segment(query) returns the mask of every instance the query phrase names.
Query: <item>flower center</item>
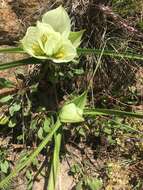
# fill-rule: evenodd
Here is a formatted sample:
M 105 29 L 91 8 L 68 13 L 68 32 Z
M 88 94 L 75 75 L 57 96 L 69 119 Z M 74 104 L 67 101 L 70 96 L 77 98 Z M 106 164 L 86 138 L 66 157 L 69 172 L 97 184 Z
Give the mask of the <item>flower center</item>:
M 54 57 L 58 59 L 59 57 L 59 59 L 64 57 L 64 53 L 62 52 L 58 53 L 57 53 Z
M 46 43 L 47 39 L 48 39 L 46 34 L 43 34 L 41 38 L 42 44 L 44 45 Z
M 34 51 L 35 55 L 44 55 L 44 53 L 38 43 L 34 43 L 32 46 L 32 50 Z
M 65 53 L 63 48 L 61 48 L 54 56 L 55 58 L 60 59 L 65 57 Z

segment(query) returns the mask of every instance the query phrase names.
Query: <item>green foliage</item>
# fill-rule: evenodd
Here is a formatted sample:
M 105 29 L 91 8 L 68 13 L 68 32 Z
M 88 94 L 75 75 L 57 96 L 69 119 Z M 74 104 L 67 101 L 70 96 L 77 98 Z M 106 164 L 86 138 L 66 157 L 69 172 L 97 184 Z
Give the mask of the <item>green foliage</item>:
M 8 160 L 6 159 L 7 157 L 7 150 L 6 150 L 2 148 L 1 147 L 0 154 L 0 179 L 2 180 L 3 173 L 5 175 L 9 173 L 10 169 L 10 164 Z
M 113 10 L 119 13 L 120 15 L 124 17 L 129 16 L 133 16 L 137 13 L 135 12 L 139 12 L 141 9 L 142 1 L 140 0 L 112 0 Z
M 11 88 L 15 86 L 14 83 L 9 80 L 4 78 L 0 78 L 0 89 L 3 88 Z
M 27 190 L 32 190 L 33 182 L 33 173 L 29 170 L 26 171 L 26 176 L 28 184 L 27 186 Z
M 8 117 L 5 115 L 1 115 L 0 118 L 0 125 L 4 125 L 8 123 L 9 121 L 9 117 Z
M 54 135 L 54 143 L 55 141 L 54 150 L 53 157 L 51 165 L 50 175 L 48 181 L 48 189 L 50 190 L 54 190 L 56 186 L 56 180 L 58 175 L 59 165 L 60 160 L 59 159 L 60 151 L 61 143 L 62 133 L 61 135 L 61 130 L 59 129 Z
M 2 172 L 7 174 L 8 173 L 9 165 L 8 161 L 4 160 L 3 163 L 1 160 L 0 167 Z
M 91 190 L 100 190 L 101 189 L 103 184 L 102 182 L 103 181 L 96 178 L 95 179 L 90 177 L 88 177 L 85 181 L 86 186 Z
M 9 110 L 10 116 L 13 116 L 16 112 L 20 111 L 21 107 L 20 103 L 16 102 L 10 106 Z
M 124 116 L 130 117 L 143 118 L 143 114 L 131 112 L 122 111 L 118 110 L 106 109 L 96 108 L 94 109 L 85 109 L 84 114 L 85 115 L 95 116 L 100 115 L 115 115 L 121 117 L 126 117 Z
M 102 180 L 97 178 L 89 177 L 84 173 L 83 169 L 80 164 L 76 163 L 77 164 L 72 165 L 70 169 L 70 173 L 71 171 L 72 175 L 77 176 L 75 175 L 80 176 L 79 182 L 76 185 L 75 189 L 78 190 L 84 189 L 95 190 L 100 190 L 102 188 L 103 184 Z
M 73 175 L 78 174 L 82 174 L 83 173 L 80 165 L 76 163 L 77 164 L 75 164 L 70 167 L 70 171 Z
M 5 173 L 3 174 L 8 174 L 9 168 L 9 163 L 6 159 L 7 153 L 7 151 L 3 149 L 1 149 L 0 152 L 0 174 Z
M 7 103 L 14 98 L 13 97 L 12 95 L 7 95 L 9 96 L 5 96 L 1 98 L 0 99 L 0 103 L 5 104 L 3 103 Z
M 8 63 L 4 63 L 0 64 L 0 70 L 3 70 L 15 67 L 18 67 L 23 65 L 36 64 L 42 64 L 42 62 L 37 59 L 33 58 L 28 58 L 26 59 L 15 61 Z
M 3 189 L 7 188 L 9 185 L 11 181 L 20 171 L 26 167 L 28 167 L 35 159 L 41 151 L 47 144 L 51 139 L 52 137 L 59 128 L 61 125 L 60 121 L 58 119 L 57 121 L 53 127 L 51 131 L 43 140 L 34 152 L 28 157 L 27 158 L 24 156 L 17 165 L 14 169 L 5 179 L 0 182 L 0 188 Z

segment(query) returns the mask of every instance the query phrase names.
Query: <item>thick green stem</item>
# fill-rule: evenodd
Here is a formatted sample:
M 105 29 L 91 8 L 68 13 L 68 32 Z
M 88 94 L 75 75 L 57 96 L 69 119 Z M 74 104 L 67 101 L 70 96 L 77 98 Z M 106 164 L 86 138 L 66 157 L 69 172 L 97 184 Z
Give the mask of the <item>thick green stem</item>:
M 56 132 L 54 136 L 55 142 L 53 157 L 52 163 L 51 167 L 50 174 L 48 182 L 48 186 L 47 190 L 55 190 L 56 186 L 56 182 L 59 166 L 59 158 L 61 143 L 62 134 L 61 136 L 61 130 L 60 130 Z

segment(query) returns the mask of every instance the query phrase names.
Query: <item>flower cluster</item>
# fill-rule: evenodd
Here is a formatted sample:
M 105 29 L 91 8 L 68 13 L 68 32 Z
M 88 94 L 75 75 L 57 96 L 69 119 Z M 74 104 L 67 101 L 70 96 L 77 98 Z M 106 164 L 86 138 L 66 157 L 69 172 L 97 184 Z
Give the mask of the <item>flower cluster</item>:
M 63 7 L 59 6 L 58 8 L 51 10 L 44 14 L 42 18 L 42 22 L 38 21 L 36 25 L 37 26 L 32 26 L 28 28 L 26 34 L 22 40 L 21 41 L 24 50 L 30 55 L 39 59 L 47 59 L 51 60 L 56 63 L 67 62 L 73 61 L 77 55 L 77 53 L 76 49 L 80 44 L 82 35 L 83 35 L 84 30 L 83 30 L 76 32 L 72 32 L 71 29 L 71 21 L 67 13 Z

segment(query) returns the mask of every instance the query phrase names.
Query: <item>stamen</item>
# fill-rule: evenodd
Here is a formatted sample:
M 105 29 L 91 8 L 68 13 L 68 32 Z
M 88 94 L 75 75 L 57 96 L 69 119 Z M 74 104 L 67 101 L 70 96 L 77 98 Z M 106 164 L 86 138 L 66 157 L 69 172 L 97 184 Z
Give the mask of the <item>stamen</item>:
M 57 53 L 54 57 L 59 59 L 64 57 L 64 53 L 62 52 L 58 52 L 60 53 Z
M 41 38 L 42 43 L 45 44 L 48 38 L 46 34 L 43 34 Z
M 38 43 L 34 43 L 32 46 L 33 52 L 34 50 L 35 55 L 43 55 L 44 53 Z

